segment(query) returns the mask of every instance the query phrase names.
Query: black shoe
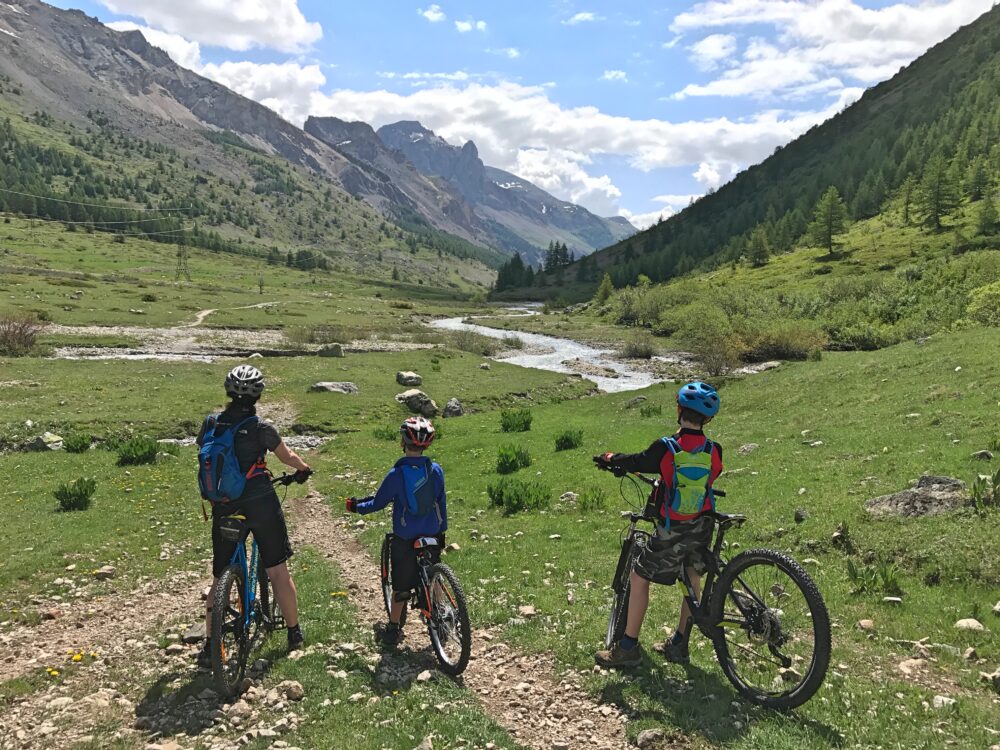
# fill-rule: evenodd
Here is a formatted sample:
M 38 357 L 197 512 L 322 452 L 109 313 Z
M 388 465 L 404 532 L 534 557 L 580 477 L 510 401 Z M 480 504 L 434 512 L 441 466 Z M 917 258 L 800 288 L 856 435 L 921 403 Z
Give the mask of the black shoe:
M 656 645 L 655 650 L 663 654 L 668 662 L 680 664 L 686 664 L 690 662 L 688 644 L 687 640 L 677 641 L 668 638 L 662 645 Z
M 199 668 L 210 669 L 212 668 L 212 656 L 210 639 L 206 638 L 201 648 L 196 657 L 196 663 Z
M 612 649 L 599 651 L 595 655 L 595 660 L 597 664 L 603 667 L 615 669 L 623 668 L 625 669 L 640 666 L 642 662 L 642 658 L 643 654 L 641 646 L 637 644 L 631 649 L 623 649 L 620 644 L 616 644 Z
M 289 627 L 287 631 L 288 645 L 288 651 L 291 652 L 300 649 L 304 644 L 304 636 L 300 624 L 293 627 Z
M 375 634 L 378 641 L 383 645 L 393 647 L 399 644 L 402 639 L 402 631 L 398 625 L 392 623 L 384 624 L 380 624 L 375 627 Z

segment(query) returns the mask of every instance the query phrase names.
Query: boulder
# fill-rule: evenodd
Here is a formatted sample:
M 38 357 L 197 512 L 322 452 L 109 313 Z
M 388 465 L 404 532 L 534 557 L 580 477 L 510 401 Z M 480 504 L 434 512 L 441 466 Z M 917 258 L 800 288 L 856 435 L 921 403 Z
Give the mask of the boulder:
M 447 403 L 441 415 L 446 418 L 464 416 L 464 408 L 460 401 L 456 398 L 452 398 Z
M 395 399 L 398 403 L 403 404 L 413 413 L 420 414 L 428 418 L 436 416 L 438 411 L 437 405 L 427 394 L 420 390 L 416 389 L 411 389 L 396 395 Z
M 334 382 L 324 381 L 313 384 L 309 389 L 310 392 L 325 392 L 346 394 L 350 395 L 359 393 L 358 387 L 354 383 L 346 382 Z
M 968 502 L 965 483 L 955 478 L 925 475 L 921 477 L 909 488 L 893 494 L 876 497 L 865 502 L 865 509 L 873 517 L 903 516 L 910 517 L 939 515 L 960 508 Z
M 422 377 L 418 374 L 412 371 L 399 371 L 396 375 L 396 381 L 399 385 L 412 387 L 413 386 L 420 386 L 422 383 Z
M 640 732 L 636 739 L 636 743 L 639 748 L 643 750 L 654 747 L 665 739 L 665 734 L 663 730 L 659 729 L 647 729 Z
M 986 461 L 991 461 L 994 457 L 993 453 L 989 450 L 981 450 L 972 454 L 972 458 L 977 460 Z
M 321 348 L 318 352 L 318 356 L 323 357 L 329 357 L 340 358 L 344 357 L 344 353 L 342 345 L 339 343 L 332 343 Z
M 955 629 L 981 632 L 986 630 L 982 623 L 973 618 L 965 618 L 957 621 L 954 625 Z
M 53 451 L 63 449 L 63 437 L 47 431 L 41 435 L 35 438 L 29 443 L 29 449 L 37 451 Z
M 628 401 L 625 405 L 625 409 L 632 409 L 647 401 L 647 397 L 643 396 L 636 396 Z

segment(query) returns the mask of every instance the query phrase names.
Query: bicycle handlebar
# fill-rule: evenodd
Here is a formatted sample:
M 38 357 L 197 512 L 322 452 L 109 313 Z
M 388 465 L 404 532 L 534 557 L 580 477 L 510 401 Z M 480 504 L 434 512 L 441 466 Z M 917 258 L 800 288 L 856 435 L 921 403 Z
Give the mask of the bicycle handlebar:
M 654 478 L 652 478 L 638 472 L 629 472 L 629 475 L 638 479 L 652 486 L 655 486 L 659 480 Z M 713 494 L 718 497 L 726 497 L 726 491 L 712 487 Z
M 274 485 L 280 484 L 284 486 L 288 486 L 293 483 L 298 481 L 299 471 L 292 474 L 284 473 L 280 476 L 271 478 L 271 484 Z M 306 478 L 314 473 L 311 469 L 305 476 Z

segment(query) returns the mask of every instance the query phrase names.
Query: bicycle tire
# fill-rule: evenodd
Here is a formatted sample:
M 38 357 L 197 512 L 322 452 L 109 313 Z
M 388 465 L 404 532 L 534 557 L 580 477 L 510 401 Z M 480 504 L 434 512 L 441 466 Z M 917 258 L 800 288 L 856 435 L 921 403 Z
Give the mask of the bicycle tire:
M 391 552 L 391 536 L 387 535 L 383 541 L 380 556 L 380 579 L 383 595 L 383 601 L 386 613 L 387 621 L 391 620 L 391 609 L 393 597 L 393 592 L 391 583 L 392 577 Z M 406 621 L 408 606 L 404 606 L 400 617 L 399 626 L 401 630 L 404 626 Z
M 277 607 L 276 598 L 272 604 L 271 595 L 271 587 L 269 583 L 269 579 L 262 561 L 259 561 L 257 578 L 258 584 L 258 600 L 261 614 L 265 619 L 266 626 L 268 631 L 272 630 L 275 620 L 275 611 Z
M 248 652 L 247 635 L 243 618 L 243 603 L 245 599 L 245 583 L 243 571 L 239 566 L 230 565 L 223 572 L 216 585 L 212 613 L 212 666 L 213 678 L 218 692 L 224 697 L 232 697 L 237 693 L 244 676 Z M 227 637 L 232 633 L 236 654 L 228 654 L 226 645 Z M 237 608 L 233 609 L 228 605 L 234 600 L 230 597 L 235 588 Z
M 831 629 L 828 611 L 819 589 L 804 568 L 786 554 L 770 549 L 754 549 L 739 554 L 727 564 L 714 588 L 710 612 L 713 622 L 721 623 L 726 603 L 730 596 L 738 577 L 754 565 L 775 566 L 792 580 L 801 592 L 809 608 L 814 646 L 810 664 L 802 678 L 792 689 L 777 695 L 762 692 L 747 684 L 739 675 L 731 657 L 724 627 L 718 626 L 714 644 L 717 658 L 726 677 L 746 699 L 755 704 L 778 710 L 789 710 L 802 705 L 816 693 L 824 681 L 831 655 Z
M 452 603 L 454 611 L 452 626 L 458 626 L 460 653 L 457 661 L 452 661 L 445 653 L 436 621 L 437 615 L 434 602 L 430 602 L 432 616 L 428 623 L 428 630 L 435 653 L 442 671 L 452 676 L 460 675 L 467 667 L 471 654 L 471 629 L 465 596 L 458 578 L 448 565 L 437 562 L 428 569 L 429 590 L 433 592 L 436 578 L 440 576 L 446 580 L 453 594 Z
M 615 574 L 612 583 L 613 595 L 606 633 L 605 642 L 605 648 L 610 649 L 622 638 L 627 622 L 627 614 L 630 596 L 630 577 L 633 561 L 634 544 L 632 540 L 626 540 L 623 544 Z

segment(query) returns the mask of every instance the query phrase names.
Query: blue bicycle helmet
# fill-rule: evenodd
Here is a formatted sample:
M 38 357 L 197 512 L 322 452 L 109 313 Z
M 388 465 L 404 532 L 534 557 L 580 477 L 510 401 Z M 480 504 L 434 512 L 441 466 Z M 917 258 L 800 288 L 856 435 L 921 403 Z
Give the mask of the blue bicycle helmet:
M 719 395 L 715 388 L 703 381 L 693 381 L 682 386 L 678 393 L 677 402 L 682 407 L 696 412 L 707 417 L 714 417 L 718 412 L 721 404 Z

